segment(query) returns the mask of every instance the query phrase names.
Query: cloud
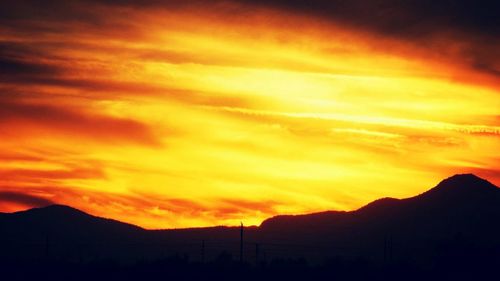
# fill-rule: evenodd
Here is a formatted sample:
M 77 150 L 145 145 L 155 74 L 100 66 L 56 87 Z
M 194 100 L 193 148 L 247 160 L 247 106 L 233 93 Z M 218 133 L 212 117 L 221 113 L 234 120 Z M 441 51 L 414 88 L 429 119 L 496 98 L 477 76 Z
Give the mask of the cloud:
M 31 182 L 35 182 L 49 180 L 81 179 L 94 179 L 105 178 L 105 174 L 101 169 L 79 168 L 64 170 L 63 169 L 49 170 L 21 169 L 12 169 L 0 170 L 0 176 L 2 179 L 2 181 L 25 182 L 27 180 Z
M 54 0 L 41 2 L 32 0 L 19 2 L 6 0 L 0 4 L 0 23 L 15 30 L 32 29 L 40 31 L 43 26 L 54 32 L 63 32 L 69 27 L 79 24 L 79 28 L 108 25 L 120 25 L 129 29 L 133 28 L 134 24 L 123 19 L 133 11 L 159 10 L 172 11 L 176 9 L 193 10 L 198 13 L 215 11 L 237 16 L 260 11 L 264 8 L 269 8 L 283 12 L 307 16 L 361 30 L 365 32 L 402 39 L 406 41 L 421 43 L 425 41 L 427 46 L 445 48 L 450 42 L 443 37 L 448 37 L 460 43 L 453 47 L 462 46 L 461 54 L 474 54 L 475 58 L 469 58 L 481 68 L 499 70 L 490 62 L 494 55 L 480 52 L 485 46 L 484 39 L 488 39 L 489 45 L 499 46 L 500 20 L 496 12 L 500 9 L 499 1 L 478 1 L 466 0 L 448 1 L 414 0 L 406 1 L 384 0 L 367 1 L 359 0 L 346 1 L 338 0 L 314 0 L 308 1 L 290 0 L 241 0 L 193 1 L 161 1 L 153 0 L 137 2 L 133 1 L 96 1 L 92 0 L 68 1 Z M 445 54 L 450 50 L 446 49 L 441 53 Z M 444 43 L 435 46 L 439 41 Z
M 244 2 L 269 6 L 301 13 L 305 13 L 343 22 L 384 33 L 392 33 L 401 36 L 413 36 L 445 29 L 465 30 L 489 34 L 494 34 L 500 32 L 500 20 L 497 15 L 500 5 L 497 1 L 471 1 L 467 0 L 449 1 L 415 0 L 406 1 L 384 0 L 367 1 L 359 0 L 344 1 L 340 0 L 314 0 L 310 1 L 288 0 L 253 0 Z
M 33 162 L 43 161 L 44 159 L 45 158 L 39 156 L 33 155 L 26 153 L 12 152 L 4 151 L 0 151 L 0 162 L 20 161 Z
M 162 144 L 155 136 L 151 128 L 144 124 L 131 119 L 118 118 L 94 113 L 89 113 L 76 109 L 65 108 L 55 105 L 36 104 L 26 103 L 4 99 L 0 99 L 0 129 L 6 133 L 16 135 L 25 131 L 30 134 L 36 134 L 37 127 L 43 131 L 73 137 L 84 137 L 90 140 L 101 142 L 122 143 L 133 143 L 152 146 L 158 146 Z
M 36 207 L 41 207 L 51 205 L 55 203 L 52 200 L 42 197 L 19 192 L 7 191 L 0 191 L 0 203 L 12 203 L 26 206 L 31 208 Z
M 349 1 L 335 0 L 290 1 L 286 0 L 254 1 L 242 0 L 249 5 L 259 5 L 303 15 L 307 15 L 372 34 L 384 38 L 393 38 L 416 44 L 419 48 L 427 48 L 431 53 L 467 64 L 471 67 L 498 77 L 500 72 L 500 66 L 497 51 L 500 44 L 500 20 L 498 13 L 500 6 L 499 1 L 472 1 L 468 0 L 448 1 L 416 0 L 405 1 L 383 0 L 368 1 L 358 0 Z
M 251 103 L 248 99 L 200 90 L 194 90 L 180 89 L 152 81 L 148 81 L 128 79 L 119 79 L 110 75 L 110 67 L 116 62 L 108 61 L 103 64 L 98 55 L 90 56 L 84 59 L 76 59 L 64 54 L 64 51 L 75 50 L 94 51 L 98 54 L 103 51 L 129 58 L 132 62 L 138 60 L 142 62 L 153 58 L 144 57 L 144 52 L 154 52 L 139 48 L 130 48 L 125 45 L 119 47 L 106 49 L 102 46 L 95 46 L 83 43 L 79 44 L 63 41 L 58 43 L 42 41 L 33 46 L 32 42 L 0 41 L 0 83 L 3 89 L 3 95 L 0 99 L 7 100 L 23 97 L 40 99 L 44 96 L 64 96 L 77 95 L 93 100 L 123 100 L 132 97 L 160 97 L 186 104 L 218 106 L 229 106 L 248 107 Z M 126 66 L 128 71 L 139 71 L 141 66 L 135 64 Z M 169 56 L 161 57 L 171 63 L 186 63 L 186 61 L 170 61 Z M 185 55 L 187 59 L 192 55 Z M 56 88 L 58 93 L 53 93 Z
M 284 205 L 282 203 L 272 200 L 261 200 L 216 198 L 210 202 L 201 200 L 152 196 L 146 193 L 136 194 L 117 194 L 91 190 L 84 190 L 68 186 L 54 184 L 50 185 L 28 186 L 0 186 L 0 211 L 2 211 L 2 203 L 14 203 L 29 208 L 50 205 L 55 203 L 68 205 L 99 216 L 110 217 L 126 222 L 134 223 L 144 227 L 150 227 L 157 228 L 162 225 L 162 227 L 183 226 L 187 227 L 194 225 L 185 222 L 201 222 L 205 225 L 218 224 L 233 224 L 237 221 L 253 218 L 257 216 L 262 219 L 278 214 L 276 207 Z M 158 224 L 158 220 L 162 220 L 165 224 Z
M 267 7 L 336 20 L 385 33 L 393 33 L 402 36 L 412 36 L 441 29 L 463 30 L 491 34 L 500 33 L 500 20 L 496 12 L 500 9 L 499 1 L 477 1 L 467 0 L 445 1 L 419 0 L 400 1 L 394 0 L 376 0 L 372 1 L 354 0 L 349 1 L 337 0 L 312 0 L 308 1 L 292 0 L 226 0 L 208 1 L 193 0 L 187 1 L 175 0 L 171 1 L 151 0 L 147 1 L 107 0 L 103 1 L 91 0 L 68 1 L 58 0 L 51 0 L 42 2 L 33 0 L 21 1 L 8 0 L 2 1 L 1 18 L 7 20 L 26 18 L 35 19 L 97 22 L 101 18 L 105 18 L 97 8 L 123 8 L 168 9 L 193 8 L 206 9 L 212 7 L 225 8 L 235 11 L 234 4 L 245 4 L 247 9 L 251 11 L 251 7 Z
M 245 214 L 250 213 L 254 213 L 259 212 L 270 216 L 278 213 L 277 207 L 283 204 L 273 200 L 255 200 L 235 199 L 231 199 L 227 198 L 225 199 L 219 199 L 217 205 L 221 207 L 217 208 L 215 213 L 217 217 L 229 218 L 244 218 Z
M 7 76 L 22 76 L 36 74 L 36 75 L 41 74 L 56 74 L 57 72 L 56 68 L 48 65 L 26 62 L 20 60 L 4 58 L 0 58 L 0 73 L 3 81 Z

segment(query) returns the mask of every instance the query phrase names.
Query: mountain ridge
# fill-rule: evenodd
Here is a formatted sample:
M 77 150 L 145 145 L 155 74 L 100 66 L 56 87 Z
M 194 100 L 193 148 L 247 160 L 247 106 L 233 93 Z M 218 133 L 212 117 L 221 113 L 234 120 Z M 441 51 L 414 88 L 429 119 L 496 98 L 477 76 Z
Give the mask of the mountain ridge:
M 492 191 L 500 195 L 500 188 L 488 181 L 473 174 L 457 174 L 443 180 L 434 187 L 417 195 L 411 197 L 399 199 L 398 198 L 386 197 L 375 200 L 357 209 L 349 211 L 327 211 L 295 215 L 280 215 L 269 218 L 263 221 L 261 225 L 269 223 L 272 220 L 282 218 L 297 218 L 310 216 L 314 216 L 348 214 L 363 212 L 375 208 L 386 208 L 409 201 L 416 200 L 437 194 L 441 195 L 449 195 L 459 190 L 452 187 L 467 187 L 466 191 L 473 192 L 488 192 L 489 195 Z
M 357 209 L 345 211 L 341 210 L 329 210 L 303 214 L 277 215 L 264 220 L 260 225 L 261 226 L 270 220 L 277 218 L 290 218 L 313 217 L 318 217 L 331 215 L 335 216 L 364 211 L 373 208 L 387 207 L 387 205 L 403 203 L 406 200 L 413 200 L 438 193 L 452 194 L 450 193 L 455 192 L 460 188 L 464 189 L 463 187 L 467 188 L 466 191 L 475 191 L 479 188 L 487 192 L 500 192 L 500 188 L 488 181 L 473 174 L 457 174 L 444 179 L 434 187 L 419 194 L 411 197 L 401 199 L 389 197 L 385 197 L 374 200 Z M 86 216 L 132 226 L 142 229 L 145 229 L 135 224 L 120 221 L 110 218 L 96 216 L 68 205 L 60 204 L 54 204 L 49 206 L 39 207 L 8 213 L 0 212 L 0 215 L 20 215 L 31 214 L 40 212 L 70 215 Z M 154 231 L 171 230 L 200 229 L 223 227 L 238 227 L 236 226 L 227 226 L 216 225 L 212 226 L 179 228 L 150 229 Z
M 394 256 L 398 258 L 426 261 L 438 246 L 461 236 L 472 244 L 486 249 L 500 247 L 500 189 L 489 182 L 473 175 L 465 174 L 447 178 L 431 189 L 413 197 L 402 199 L 382 198 L 353 211 L 328 211 L 310 214 L 277 216 L 267 219 L 259 227 L 244 227 L 245 245 L 268 247 L 268 258 L 306 257 L 310 260 L 324 259 L 332 255 L 348 257 L 361 257 L 371 259 L 381 259 L 381 244 L 388 236 L 397 241 L 397 250 Z M 93 216 L 68 206 L 58 205 L 7 214 L 0 216 L 0 241 L 9 241 L 2 254 L 13 256 L 39 255 L 40 251 L 33 248 L 22 248 L 26 245 L 44 245 L 48 239 L 61 248 L 53 251 L 62 255 L 72 251 L 76 244 L 85 244 L 88 257 L 108 257 L 112 259 L 133 259 L 164 256 L 166 252 L 174 254 L 199 255 L 201 242 L 212 245 L 212 251 L 238 254 L 240 234 L 240 228 L 219 226 L 200 228 L 149 230 L 117 221 Z M 280 251 L 271 250 L 278 247 Z

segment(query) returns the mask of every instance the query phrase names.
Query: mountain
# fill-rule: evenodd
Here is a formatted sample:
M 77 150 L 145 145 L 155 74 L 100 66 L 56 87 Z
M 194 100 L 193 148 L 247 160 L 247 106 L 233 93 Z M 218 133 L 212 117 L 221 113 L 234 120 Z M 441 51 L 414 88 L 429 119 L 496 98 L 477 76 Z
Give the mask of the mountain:
M 442 181 L 435 187 L 417 196 L 405 199 L 383 198 L 375 201 L 357 210 L 349 212 L 339 212 L 331 211 L 306 215 L 290 216 L 277 216 L 266 220 L 261 224 L 261 228 L 268 229 L 301 228 L 305 230 L 321 225 L 330 228 L 332 224 L 352 223 L 364 221 L 374 223 L 390 222 L 398 219 L 415 223 L 418 218 L 426 218 L 428 223 L 435 221 L 440 224 L 446 219 L 461 217 L 460 221 L 464 223 L 469 222 L 467 218 L 480 219 L 478 214 L 486 212 L 490 215 L 497 214 L 500 210 L 500 189 L 491 183 L 472 174 L 461 174 L 453 176 Z
M 498 248 L 500 241 L 500 189 L 491 183 L 472 174 L 454 175 L 442 181 L 435 187 L 415 197 L 404 199 L 385 198 L 377 200 L 357 210 L 349 212 L 326 212 L 307 215 L 291 216 L 277 216 L 264 221 L 260 227 L 260 231 L 268 240 L 286 236 L 286 242 L 293 243 L 308 241 L 312 244 L 324 244 L 323 249 L 331 251 L 332 255 L 358 255 L 375 259 L 382 259 L 390 242 L 391 256 L 403 259 L 415 259 L 428 260 L 428 256 L 445 243 L 459 239 L 464 243 L 470 243 L 481 248 Z
M 278 216 L 266 220 L 258 227 L 244 228 L 244 259 L 249 260 L 283 258 L 303 257 L 312 262 L 320 261 L 330 257 L 363 258 L 377 261 L 396 260 L 410 260 L 420 264 L 432 262 L 440 258 L 487 251 L 500 252 L 500 189 L 486 180 L 470 174 L 453 176 L 440 182 L 437 186 L 417 196 L 405 199 L 382 198 L 354 211 L 330 211 L 306 215 Z M 236 227 L 216 227 L 169 230 L 148 230 L 113 220 L 96 217 L 66 206 L 55 205 L 11 214 L 0 214 L 0 239 L 3 250 L 0 254 L 7 259 L 33 257 L 38 258 L 49 257 L 90 260 L 100 258 L 123 260 L 135 260 L 143 258 L 156 258 L 176 254 L 186 255 L 195 260 L 216 258 L 224 251 L 235 257 L 239 255 L 240 228 Z M 454 253 L 458 248 L 463 254 Z
M 60 241 L 69 238 L 87 242 L 93 240 L 93 237 L 98 236 L 103 239 L 115 239 L 116 236 L 127 237 L 132 236 L 141 232 L 142 228 L 137 226 L 120 222 L 115 220 L 102 218 L 90 215 L 79 210 L 63 205 L 53 205 L 42 208 L 37 208 L 10 214 L 1 214 L 0 221 L 3 226 L 3 235 L 10 235 L 19 239 L 25 239 L 25 241 L 35 241 L 41 236 L 38 234 L 42 233 L 49 237 L 56 238 Z

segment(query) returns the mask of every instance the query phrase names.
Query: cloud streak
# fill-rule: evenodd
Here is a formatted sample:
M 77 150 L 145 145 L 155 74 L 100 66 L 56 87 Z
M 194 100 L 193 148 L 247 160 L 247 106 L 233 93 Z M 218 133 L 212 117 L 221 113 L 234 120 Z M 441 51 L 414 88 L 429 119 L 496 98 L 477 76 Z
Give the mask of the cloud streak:
M 23 207 L 27 207 L 31 208 L 38 207 L 42 207 L 54 204 L 51 200 L 41 197 L 27 194 L 19 192 L 0 191 L 0 204 L 11 203 L 23 205 Z
M 0 107 L 3 109 L 0 112 L 0 127 L 8 134 L 14 134 L 22 133 L 23 130 L 29 130 L 23 133 L 32 133 L 38 129 L 53 133 L 77 137 L 84 137 L 91 140 L 110 142 L 135 143 L 155 146 L 160 145 L 160 141 L 156 139 L 151 129 L 147 126 L 139 122 L 129 119 L 109 117 L 109 116 L 87 114 L 81 111 L 61 108 L 56 106 L 7 101 L 0 99 Z M 19 127 L 13 131 L 6 128 Z
M 323 0 L 299 1 L 271 0 L 273 1 L 242 1 L 254 5 L 262 5 L 282 10 L 287 10 L 299 14 L 307 14 L 362 30 L 383 37 L 392 37 L 416 44 L 424 44 L 430 48 L 432 52 L 436 52 L 444 56 L 450 56 L 450 52 L 457 54 L 451 55 L 453 60 L 461 60 L 476 69 L 498 77 L 499 69 L 499 62 L 495 50 L 500 43 L 498 38 L 500 22 L 496 13 L 500 8 L 500 4 L 495 1 L 484 1 L 480 2 L 464 0 L 456 1 L 445 1 L 437 3 L 433 1 L 402 1 L 380 0 L 367 2 L 358 0 L 352 1 L 327 1 Z M 490 42 L 489 46 L 485 46 L 484 41 Z

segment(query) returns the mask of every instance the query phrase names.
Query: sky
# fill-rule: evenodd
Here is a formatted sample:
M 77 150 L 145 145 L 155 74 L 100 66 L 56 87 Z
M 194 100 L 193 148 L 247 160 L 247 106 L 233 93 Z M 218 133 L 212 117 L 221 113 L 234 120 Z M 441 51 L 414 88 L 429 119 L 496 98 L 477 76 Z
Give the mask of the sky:
M 244 224 L 253 226 L 274 215 L 308 213 L 329 210 L 353 210 L 381 197 L 405 198 L 422 193 L 446 177 L 460 173 L 474 173 L 500 186 L 500 32 L 499 5 L 494 1 L 406 1 L 378 0 L 246 1 L 242 0 L 212 1 L 100 1 L 87 0 L 5 1 L 0 4 L 0 212 L 11 212 L 54 204 L 65 204 L 99 216 L 120 220 L 152 229 Z

